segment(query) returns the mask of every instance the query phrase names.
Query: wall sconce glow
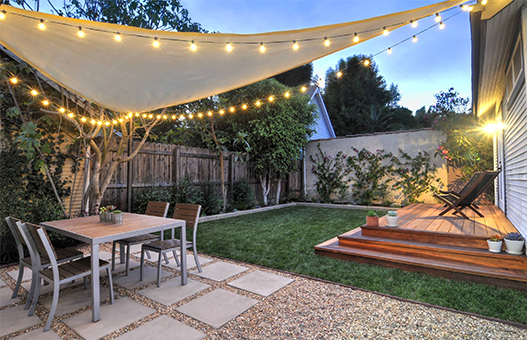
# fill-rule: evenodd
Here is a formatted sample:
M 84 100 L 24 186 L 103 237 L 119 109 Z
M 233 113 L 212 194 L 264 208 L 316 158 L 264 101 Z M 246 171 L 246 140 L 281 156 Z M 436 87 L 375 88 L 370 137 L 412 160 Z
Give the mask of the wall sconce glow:
M 410 20 L 411 26 L 412 28 L 416 28 L 418 25 L 418 21 L 411 20 L 411 22 Z
M 354 43 L 358 43 L 360 40 L 360 39 L 357 33 L 355 33 L 354 36 L 353 41 Z
M 44 24 L 44 20 L 42 19 L 40 19 L 40 21 L 38 25 L 38 28 L 43 31 L 44 30 L 46 29 L 46 25 Z
M 197 51 L 197 46 L 193 40 L 190 45 L 190 50 L 193 51 Z
M 461 6 L 463 11 L 468 11 L 469 6 L 465 4 L 466 5 L 463 5 Z
M 487 5 L 488 1 L 489 0 L 482 0 L 481 3 L 483 5 Z
M 293 41 L 293 45 L 292 46 L 293 50 L 297 51 L 299 48 L 299 46 L 297 42 L 295 41 Z
M 120 33 L 118 31 L 115 35 L 114 33 L 114 39 L 116 42 L 120 42 L 122 41 L 122 37 Z
M 159 48 L 160 46 L 160 42 L 158 38 L 156 37 L 155 37 L 153 42 L 152 43 L 153 47 L 155 48 Z
M 439 27 L 439 29 L 444 29 L 445 28 L 445 24 L 442 22 L 440 22 Z
M 383 27 L 383 35 L 386 36 L 390 33 L 389 32 L 387 28 L 385 27 Z
M 483 128 L 484 131 L 490 134 L 493 134 L 505 128 L 505 124 L 502 122 L 500 121 L 496 123 L 490 123 L 488 124 L 484 127 Z
M 77 33 L 78 37 L 83 38 L 85 37 L 85 34 L 83 30 L 82 31 L 82 27 L 79 27 Z
M 438 12 L 437 14 L 436 12 L 435 20 L 436 22 L 440 22 L 442 18 L 441 17 Z
M 266 48 L 263 42 L 261 42 L 261 44 L 259 48 L 260 53 L 265 53 L 266 49 Z

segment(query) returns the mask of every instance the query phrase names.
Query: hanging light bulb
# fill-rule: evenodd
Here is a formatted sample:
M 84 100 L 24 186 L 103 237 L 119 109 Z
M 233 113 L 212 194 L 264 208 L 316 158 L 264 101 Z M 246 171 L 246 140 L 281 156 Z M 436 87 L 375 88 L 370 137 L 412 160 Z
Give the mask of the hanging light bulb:
M 414 43 L 418 41 L 418 38 L 414 35 L 412 39 L 412 40 Z
M 439 14 L 440 13 L 436 13 L 435 21 L 438 22 L 440 22 L 442 18 L 441 17 Z
M 60 107 L 59 110 L 60 113 L 65 113 L 65 111 L 66 111 L 64 107 Z
M 30 91 L 30 94 L 33 96 L 37 96 L 38 95 L 38 91 L 37 91 L 34 89 Z
M 269 96 L 268 100 L 270 101 L 268 102 L 273 102 L 274 101 L 274 97 L 273 96 Z
M 337 78 L 341 78 L 343 74 L 341 71 L 338 71 L 336 74 Z
M 357 43 L 361 40 L 360 39 L 357 33 L 354 33 L 354 37 L 353 40 L 356 44 Z
M 296 43 L 296 39 L 295 41 L 294 39 L 292 47 L 295 51 L 299 49 L 299 46 L 297 42 Z
M 142 118 L 147 118 L 147 114 L 142 114 Z
M 466 5 L 463 5 L 461 6 L 463 11 L 468 11 L 469 6 L 465 4 Z
M 161 115 L 157 115 L 156 118 L 157 119 L 161 119 Z
M 148 118 L 152 119 L 153 118 L 153 114 L 149 114 L 148 117 Z
M 0 13 L 0 20 L 4 20 L 6 17 L 6 13 L 8 13 L 4 10 L 3 9 Z
M 122 41 L 122 37 L 120 33 L 118 32 L 114 34 L 114 39 L 116 42 L 120 42 Z
M 107 126 L 111 125 L 110 124 L 109 120 L 108 122 L 107 120 L 104 124 Z
M 189 114 L 188 117 L 189 119 L 193 119 L 193 114 Z
M 42 19 L 40 19 L 40 21 L 38 25 L 38 28 L 43 31 L 44 30 L 46 29 L 46 25 L 44 24 L 44 20 Z
M 385 27 L 383 27 L 383 35 L 386 36 L 390 33 L 389 32 L 387 28 Z
M 445 28 L 445 24 L 442 22 L 440 22 L 439 27 L 440 29 L 444 29 Z
M 102 124 L 102 122 L 100 121 L 95 122 L 97 123 L 97 125 L 101 126 Z
M 10 82 L 13 84 L 17 84 L 18 83 L 18 79 L 16 77 L 12 77 L 11 79 L 10 77 Z
M 180 116 L 181 121 L 182 120 L 186 118 L 185 117 L 182 113 Z
M 199 114 L 198 112 L 198 118 L 202 118 L 203 116 L 204 115 L 200 112 Z
M 416 28 L 418 26 L 418 22 L 413 20 L 410 21 L 411 25 L 412 28 Z
M 329 47 L 331 43 L 329 39 L 326 37 L 324 39 L 324 46 Z
M 290 93 L 288 92 L 287 91 L 284 95 L 285 98 L 289 98 L 290 97 Z
M 70 118 L 74 118 L 74 114 L 70 112 L 70 114 L 69 112 L 67 116 Z
M 85 37 L 85 34 L 83 30 L 82 31 L 82 27 L 79 26 L 77 33 L 78 37 L 83 38 Z
M 235 112 L 235 108 L 234 107 L 230 107 L 229 110 L 231 113 Z
M 212 111 L 208 111 L 207 115 L 210 116 L 214 115 L 213 114 L 213 112 Z
M 219 112 L 220 115 L 223 115 L 225 112 L 222 108 Z
M 302 92 L 305 92 L 307 90 L 306 86 L 303 86 L 301 89 Z
M 265 47 L 263 42 L 261 42 L 261 44 L 259 48 L 259 50 L 261 53 L 265 53 L 266 49 L 266 47 Z
M 86 117 L 82 117 L 81 120 L 81 122 L 86 122 L 87 121 Z
M 173 115 L 171 116 L 172 120 L 176 120 L 177 116 L 175 115 Z
M 121 124 L 124 120 L 122 118 L 119 118 L 118 120 Z
M 160 42 L 158 37 L 155 37 L 152 43 L 152 46 L 155 48 L 159 48 L 160 46 Z
M 261 105 L 261 102 L 259 101 L 258 101 L 254 104 L 258 107 L 262 106 Z
M 227 52 L 231 52 L 233 49 L 233 47 L 231 43 L 229 42 L 228 42 L 225 47 L 225 48 Z
M 474 6 L 469 6 L 468 11 L 471 12 L 474 10 Z
M 49 101 L 47 100 L 43 100 L 42 103 L 43 106 L 48 106 L 49 105 Z
M 482 0 L 481 3 L 483 5 L 487 5 L 488 1 L 489 0 Z
M 392 47 L 388 48 L 387 52 L 388 54 L 392 54 L 392 49 L 390 48 Z
M 135 116 L 138 117 L 141 115 L 138 113 L 136 113 Z
M 364 66 L 368 67 L 371 63 L 370 59 L 364 59 L 363 62 Z
M 247 105 L 245 104 L 243 104 L 242 107 L 243 110 L 246 110 L 247 109 Z

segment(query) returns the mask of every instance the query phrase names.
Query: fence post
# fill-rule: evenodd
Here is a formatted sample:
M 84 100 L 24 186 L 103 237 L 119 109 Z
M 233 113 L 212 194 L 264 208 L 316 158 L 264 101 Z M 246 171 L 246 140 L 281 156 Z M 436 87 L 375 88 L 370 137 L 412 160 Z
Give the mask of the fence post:
M 127 167 L 127 210 L 128 212 L 132 212 L 132 206 L 133 184 L 133 159 L 128 162 Z M 129 157 L 132 152 L 133 144 L 133 139 L 134 138 L 130 137 L 128 143 L 128 148 L 127 153 Z
M 234 155 L 231 153 L 229 156 L 229 171 L 228 178 L 229 184 L 228 182 L 229 194 L 228 196 L 230 200 L 232 198 L 234 181 Z
M 175 185 L 179 181 L 180 173 L 180 164 L 181 166 L 180 157 L 180 146 L 178 146 L 174 149 L 173 172 L 172 181 Z

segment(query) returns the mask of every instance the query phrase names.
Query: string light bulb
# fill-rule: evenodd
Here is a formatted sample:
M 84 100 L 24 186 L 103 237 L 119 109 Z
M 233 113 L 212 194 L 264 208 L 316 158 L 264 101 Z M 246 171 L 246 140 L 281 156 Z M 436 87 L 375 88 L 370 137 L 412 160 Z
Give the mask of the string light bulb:
M 442 22 L 440 22 L 439 27 L 439 29 L 444 29 L 445 28 L 445 24 Z
M 343 74 L 341 71 L 338 71 L 336 74 L 337 78 L 341 78 Z
M 10 82 L 13 84 L 17 84 L 18 83 L 18 79 L 16 77 L 12 77 L 11 79 L 10 77 Z
M 116 42 L 120 42 L 122 41 L 122 37 L 120 33 L 118 32 L 114 34 L 114 39 Z
M 235 108 L 234 107 L 230 107 L 229 111 L 232 113 L 236 112 L 235 111 Z
M 474 10 L 474 6 L 469 6 L 468 11 L 471 12 Z
M 37 96 L 38 95 L 38 91 L 37 91 L 34 89 L 30 91 L 30 94 L 33 96 Z
M 361 40 L 360 39 L 357 33 L 354 33 L 354 37 L 353 40 L 356 44 L 357 43 Z
M 193 114 L 189 114 L 188 117 L 189 119 L 193 119 Z
M 290 93 L 289 92 L 285 92 L 284 96 L 285 98 L 289 98 L 290 97 Z
M 297 42 L 296 41 L 295 39 L 293 42 L 292 49 L 293 47 L 293 50 L 297 51 L 299 48 L 299 46 Z
M 435 20 L 437 22 L 441 22 L 441 18 L 442 19 L 440 15 L 438 14 L 440 13 L 436 13 Z
M 142 116 L 143 118 L 147 118 L 147 114 L 143 114 Z
M 110 124 L 110 123 L 111 122 L 107 121 L 103 123 L 107 126 L 111 125 Z
M 242 107 L 243 110 L 246 110 L 247 109 L 247 105 L 245 104 L 243 104 Z
M 77 33 L 78 37 L 83 38 L 85 37 L 85 34 L 83 30 L 82 31 L 82 27 L 79 26 Z
M 416 28 L 418 26 L 418 22 L 413 20 L 410 21 L 411 25 L 412 28 Z
M 102 124 L 102 122 L 100 121 L 98 121 L 96 122 L 98 126 L 101 126 Z
M 383 35 L 386 36 L 389 34 L 389 30 L 385 27 L 383 27 Z
M 149 114 L 148 117 L 148 118 L 152 119 L 153 118 L 153 114 Z
M 87 121 L 86 117 L 81 117 L 80 121 L 81 119 L 81 123 L 82 121 L 83 123 Z
M 488 1 L 489 0 L 482 0 L 481 3 L 483 5 L 487 5 Z
M 418 38 L 414 35 L 412 39 L 412 40 L 414 43 L 418 41 Z
M 65 113 L 65 111 L 66 111 L 64 107 L 60 107 L 59 110 L 60 113 Z
M 232 44 L 230 42 L 228 43 L 227 43 L 225 48 L 227 52 L 232 52 L 233 48 Z
M 70 114 L 69 112 L 67 116 L 70 118 L 74 118 L 74 114 L 70 112 Z
M 175 115 L 173 115 L 171 116 L 172 120 L 176 120 L 177 116 Z
M 364 59 L 363 62 L 364 66 L 368 67 L 371 63 L 372 62 L 368 59 Z
M 219 112 L 220 115 L 223 115 L 225 112 L 222 108 Z
M 259 50 L 261 53 L 265 53 L 266 49 L 266 48 L 263 42 L 261 42 L 259 49 Z
M 198 118 L 202 118 L 203 116 L 201 112 L 199 113 L 198 114 Z
M 324 39 L 324 46 L 329 47 L 331 43 L 329 39 L 326 37 Z
M 160 42 L 158 37 L 154 37 L 154 39 L 152 43 L 153 47 L 155 48 L 159 48 L 160 46 Z
M 392 54 L 392 49 L 390 48 L 392 47 L 388 48 L 387 52 L 388 54 Z
M 186 118 L 185 117 L 182 113 L 180 116 L 181 121 L 182 120 Z
M 461 6 L 463 11 L 468 11 L 469 6 L 465 4 L 466 5 L 463 5 Z
M 307 88 L 306 86 L 302 86 L 301 90 L 302 92 L 306 92 Z
M 258 107 L 262 106 L 261 105 L 261 102 L 259 101 L 258 101 L 254 104 Z
M 6 17 L 6 13 L 8 13 L 4 10 L 3 9 L 0 13 L 0 20 L 4 20 Z
M 43 106 L 48 106 L 49 105 L 49 101 L 47 100 L 43 100 L 42 103 Z
M 208 113 L 208 116 L 212 116 L 213 114 L 213 112 L 212 111 L 208 111 L 207 115 Z
M 44 20 L 42 19 L 40 19 L 40 21 L 38 25 L 38 28 L 42 31 L 46 29 L 46 25 L 44 24 Z
M 274 97 L 273 96 L 269 96 L 268 100 L 270 101 L 268 102 L 273 102 L 274 101 Z

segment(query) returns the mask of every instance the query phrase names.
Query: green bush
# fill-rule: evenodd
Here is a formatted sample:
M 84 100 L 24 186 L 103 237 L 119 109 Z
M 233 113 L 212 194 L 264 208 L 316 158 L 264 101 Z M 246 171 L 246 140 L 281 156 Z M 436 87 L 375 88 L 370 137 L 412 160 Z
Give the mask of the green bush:
M 221 189 L 216 185 L 207 183 L 203 186 L 201 200 L 197 203 L 202 205 L 202 213 L 209 215 L 219 214 L 223 207 L 223 199 L 221 193 Z
M 132 207 L 132 213 L 144 214 L 146 210 L 149 201 L 164 202 L 168 202 L 172 203 L 171 200 L 172 196 L 169 190 L 158 187 L 152 187 L 143 192 L 138 196 L 133 198 Z
M 185 177 L 181 179 L 173 186 L 172 193 L 172 198 L 171 203 L 175 204 L 176 203 L 201 204 L 203 197 L 203 193 L 196 186 L 192 185 L 190 176 L 186 175 Z
M 247 179 L 243 179 L 238 181 L 233 184 L 232 201 L 232 206 L 239 210 L 244 210 L 253 207 L 255 204 L 255 196 L 253 187 Z

